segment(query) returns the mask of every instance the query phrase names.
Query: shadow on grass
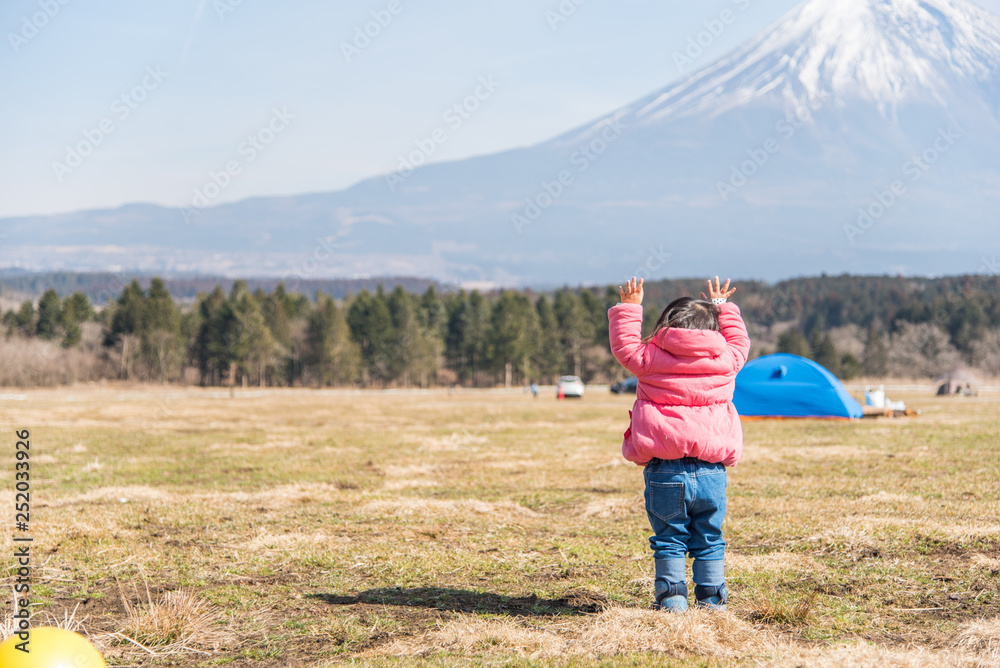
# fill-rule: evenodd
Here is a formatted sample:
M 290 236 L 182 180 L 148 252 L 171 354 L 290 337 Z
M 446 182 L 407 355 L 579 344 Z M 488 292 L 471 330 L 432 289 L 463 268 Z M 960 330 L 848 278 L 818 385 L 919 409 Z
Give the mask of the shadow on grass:
M 553 599 L 540 598 L 534 595 L 523 597 L 512 597 L 489 592 L 480 592 L 471 590 L 439 587 L 395 588 L 370 589 L 354 595 L 343 595 L 316 593 L 307 597 L 338 605 L 369 604 L 419 607 L 456 612 L 529 616 L 547 616 L 597 613 L 609 607 L 608 599 L 600 594 L 583 589 L 574 589 L 566 592 L 562 597 Z

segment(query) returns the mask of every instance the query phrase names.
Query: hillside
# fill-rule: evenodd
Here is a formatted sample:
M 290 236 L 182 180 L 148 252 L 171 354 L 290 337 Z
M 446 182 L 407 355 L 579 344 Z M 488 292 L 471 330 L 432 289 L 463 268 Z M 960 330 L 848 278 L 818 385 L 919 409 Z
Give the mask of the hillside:
M 997 254 L 994 211 L 1000 210 L 1000 119 L 1000 19 L 966 0 L 810 0 L 722 58 L 592 122 L 534 146 L 372 178 L 343 191 L 254 199 L 207 208 L 190 217 L 179 209 L 146 204 L 54 216 L 5 219 L 4 263 L 34 270 L 100 270 L 114 264 L 142 274 L 293 275 L 309 264 L 312 278 L 394 274 L 428 277 L 443 282 L 513 286 L 616 282 L 644 267 L 652 277 L 696 275 L 710 271 L 770 280 L 819 273 L 940 275 L 978 272 L 984 255 Z

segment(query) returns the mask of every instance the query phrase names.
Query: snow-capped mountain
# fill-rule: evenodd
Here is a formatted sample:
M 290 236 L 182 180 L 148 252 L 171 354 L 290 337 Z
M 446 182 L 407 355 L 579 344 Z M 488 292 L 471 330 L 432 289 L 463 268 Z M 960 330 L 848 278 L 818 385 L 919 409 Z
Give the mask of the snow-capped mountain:
M 810 0 L 726 56 L 605 117 L 533 147 L 370 179 L 342 192 L 257 199 L 206 209 L 185 225 L 178 211 L 143 205 L 53 217 L 0 221 L 9 235 L 1 261 L 98 268 L 111 263 L 149 270 L 321 276 L 412 274 L 453 281 L 545 284 L 616 281 L 635 272 L 653 277 L 718 273 L 768 279 L 821 272 L 975 273 L 983 257 L 999 251 L 996 227 L 1000 196 L 1000 18 L 964 0 Z
M 701 114 L 716 116 L 764 98 L 785 103 L 791 109 L 831 95 L 843 105 L 853 100 L 868 102 L 889 118 L 900 104 L 936 101 L 943 105 L 972 93 L 996 111 L 1000 86 L 1000 18 L 964 0 L 811 0 L 793 11 L 773 27 L 714 64 L 627 108 L 626 115 L 648 123 Z

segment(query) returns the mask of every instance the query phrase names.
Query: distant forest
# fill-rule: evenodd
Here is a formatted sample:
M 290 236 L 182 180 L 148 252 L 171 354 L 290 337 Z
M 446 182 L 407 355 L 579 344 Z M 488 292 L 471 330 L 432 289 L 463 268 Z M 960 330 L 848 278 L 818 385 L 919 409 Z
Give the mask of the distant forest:
M 399 283 L 389 290 L 376 283 L 336 297 L 318 290 L 308 296 L 276 282 L 271 288 L 239 281 L 202 290 L 184 303 L 161 278 L 130 282 L 104 306 L 96 309 L 86 291 L 72 289 L 75 279 L 69 273 L 63 282 L 3 313 L 0 346 L 0 385 L 45 385 L 101 379 L 187 383 L 200 385 L 418 387 L 462 385 L 480 387 L 553 382 L 559 375 L 576 374 L 588 382 L 609 382 L 627 375 L 609 353 L 607 310 L 619 300 L 616 286 L 551 290 L 443 291 L 428 280 L 415 291 Z M 869 377 L 931 378 L 963 362 L 990 376 L 1000 375 L 1000 276 L 968 276 L 937 278 L 865 277 L 843 275 L 796 279 L 773 284 L 739 281 L 733 301 L 740 305 L 753 340 L 752 357 L 783 350 L 815 359 L 842 378 Z M 676 296 L 698 296 L 703 280 L 654 281 L 645 285 L 645 328 L 648 333 L 663 307 Z M 14 277 L 27 289 L 28 277 Z M 3 296 L 9 299 L 8 276 Z
M 100 306 L 117 298 L 125 287 L 134 280 L 147 289 L 155 276 L 134 276 L 110 272 L 79 273 L 62 271 L 56 272 L 30 273 L 0 269 L 0 296 L 13 297 L 36 298 L 49 289 L 54 289 L 59 295 L 68 295 L 77 292 L 84 294 L 93 304 Z M 431 279 L 408 277 L 346 278 L 310 278 L 291 276 L 283 280 L 279 278 L 254 278 L 243 281 L 252 292 L 260 288 L 271 292 L 280 282 L 290 291 L 311 295 L 321 292 L 338 300 L 363 289 L 374 291 L 380 284 L 389 290 L 399 285 L 410 292 L 422 292 L 431 285 L 442 286 Z M 217 286 L 228 292 L 237 279 L 214 276 L 197 275 L 193 276 L 176 276 L 160 279 L 172 296 L 182 302 L 190 301 L 202 293 L 209 293 Z

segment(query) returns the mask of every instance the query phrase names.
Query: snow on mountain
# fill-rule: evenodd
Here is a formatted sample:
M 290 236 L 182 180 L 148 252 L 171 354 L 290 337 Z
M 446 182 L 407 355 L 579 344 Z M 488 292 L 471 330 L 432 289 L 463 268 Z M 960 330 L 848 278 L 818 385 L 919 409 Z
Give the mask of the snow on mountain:
M 392 190 L 382 175 L 340 192 L 252 199 L 204 210 L 192 225 L 180 225 L 179 211 L 149 206 L 0 221 L 7 236 L 2 250 L 22 266 L 61 268 L 114 264 L 150 271 L 200 271 L 205 273 L 331 276 L 410 274 L 457 282 L 541 284 L 618 281 L 637 271 L 652 277 L 717 273 L 771 279 L 822 272 L 975 273 L 983 255 L 997 253 L 996 214 L 1000 204 L 1000 18 L 964 0 L 809 0 L 733 52 L 619 110 L 537 146 L 417 169 Z
M 955 98 L 958 88 L 979 88 L 996 110 L 1000 56 L 1000 18 L 964 0 L 811 0 L 792 11 L 775 25 L 714 64 L 625 109 L 625 116 L 647 123 L 707 113 L 716 116 L 767 95 L 780 95 L 794 107 L 831 95 L 844 103 L 853 97 L 875 105 L 883 115 L 891 117 L 898 103 L 926 100 L 931 97 L 944 105 Z

